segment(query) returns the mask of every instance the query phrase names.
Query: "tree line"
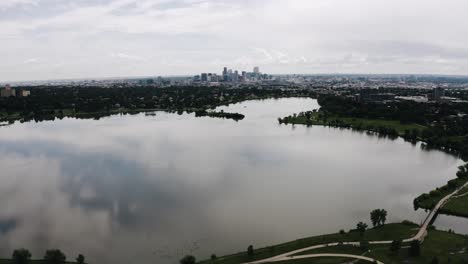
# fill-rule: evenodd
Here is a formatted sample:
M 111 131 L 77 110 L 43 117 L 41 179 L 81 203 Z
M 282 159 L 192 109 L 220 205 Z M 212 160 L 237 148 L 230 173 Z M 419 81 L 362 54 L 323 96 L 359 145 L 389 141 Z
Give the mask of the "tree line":
M 66 263 L 66 256 L 61 250 L 57 249 L 51 249 L 46 251 L 44 256 L 43 259 L 44 263 L 49 264 L 62 264 Z M 12 258 L 12 262 L 15 264 L 26 264 L 31 263 L 31 259 L 32 255 L 29 250 L 22 248 L 24 249 L 17 249 L 13 251 Z M 80 253 L 76 259 L 76 263 L 80 264 L 84 264 L 85 262 L 85 257 L 81 254 Z

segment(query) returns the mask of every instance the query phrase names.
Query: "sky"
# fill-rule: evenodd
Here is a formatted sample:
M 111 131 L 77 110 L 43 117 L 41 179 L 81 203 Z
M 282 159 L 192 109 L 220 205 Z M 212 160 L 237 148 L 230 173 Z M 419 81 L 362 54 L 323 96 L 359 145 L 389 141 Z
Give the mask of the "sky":
M 251 71 L 254 66 L 259 66 L 262 72 L 274 74 L 288 73 L 309 74 L 335 73 L 406 74 L 441 74 L 468 75 L 468 1 L 462 0 L 230 0 L 0 0 L 0 82 L 9 81 L 144 76 L 191 75 L 206 72 L 221 73 L 223 67 Z

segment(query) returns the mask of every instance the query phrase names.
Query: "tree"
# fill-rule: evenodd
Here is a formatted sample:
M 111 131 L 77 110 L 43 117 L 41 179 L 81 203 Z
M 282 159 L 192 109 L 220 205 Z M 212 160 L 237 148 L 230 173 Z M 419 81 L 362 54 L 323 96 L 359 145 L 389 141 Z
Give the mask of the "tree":
M 357 225 L 357 229 L 361 234 L 362 236 L 366 230 L 368 226 L 366 223 L 360 222 Z
M 408 251 L 409 256 L 414 257 L 416 257 L 420 256 L 420 242 L 417 240 L 413 240 L 411 243 L 409 248 Z
M 180 260 L 180 264 L 195 264 L 196 262 L 196 258 L 193 256 L 191 255 L 187 255 Z
M 211 255 L 211 260 L 214 261 L 217 259 L 217 256 L 214 254 Z
M 399 252 L 402 246 L 402 240 L 393 240 L 390 247 L 390 250 L 393 255 L 398 255 Z
M 13 262 L 13 263 L 18 264 L 25 264 L 29 263 L 31 256 L 32 256 L 28 249 L 18 249 L 16 251 L 15 249 L 12 256 Z
M 388 212 L 384 209 L 374 209 L 370 214 L 370 218 L 373 226 L 376 227 L 374 226 L 384 225 L 386 221 L 387 213 Z
M 371 210 L 370 217 L 372 224 L 374 227 L 378 225 L 380 220 L 380 210 L 378 209 L 376 209 L 372 211 Z
M 362 242 L 361 240 L 359 246 L 361 250 L 366 251 L 370 250 L 369 249 L 369 245 L 370 245 L 368 241 L 363 240 Z
M 431 259 L 431 264 L 439 264 L 439 261 L 437 257 L 433 257 L 432 261 Z
M 247 255 L 249 256 L 253 256 L 254 254 L 254 249 L 252 245 L 249 245 L 247 249 Z
M 76 259 L 77 263 L 80 264 L 84 264 L 85 262 L 85 257 L 81 254 L 80 253 Z
M 387 219 L 387 214 L 388 214 L 386 210 L 384 209 L 380 209 L 380 221 L 381 225 L 385 225 L 385 223 Z
M 51 250 L 47 250 L 45 256 L 44 255 L 44 260 L 49 264 L 61 264 L 65 263 L 66 259 L 66 258 L 65 254 L 60 251 L 59 249 L 53 249 Z

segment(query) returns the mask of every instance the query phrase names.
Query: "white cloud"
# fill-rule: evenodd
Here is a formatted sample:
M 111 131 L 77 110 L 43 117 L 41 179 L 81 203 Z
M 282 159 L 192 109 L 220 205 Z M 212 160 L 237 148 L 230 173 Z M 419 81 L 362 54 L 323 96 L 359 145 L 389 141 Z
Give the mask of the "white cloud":
M 39 62 L 39 58 L 29 58 L 31 59 L 27 59 L 22 63 L 27 64 L 35 63 Z
M 111 53 L 110 56 L 114 58 L 124 59 L 129 60 L 142 61 L 143 59 L 143 58 L 136 56 L 123 53 Z
M 37 5 L 39 2 L 39 0 L 1 0 L 0 3 L 0 9 L 5 9 L 14 7 L 20 5 Z
M 346 65 L 345 71 L 380 73 L 425 73 L 468 74 L 468 28 L 466 24 L 464 10 L 468 9 L 468 2 L 461 0 L 313 0 L 237 0 L 88 0 L 78 1 L 60 0 L 60 9 L 57 0 L 0 0 L 0 7 L 9 8 L 5 13 L 0 12 L 0 39 L 2 43 L 0 73 L 0 80 L 57 78 L 100 77 L 134 74 L 138 75 L 193 74 L 202 71 L 218 71 L 221 66 L 246 67 L 261 65 L 265 72 L 275 73 L 302 72 L 341 72 Z M 17 62 L 36 57 L 48 58 L 50 65 L 62 65 L 57 69 L 32 63 L 19 67 Z M 123 62 L 132 60 L 143 62 L 128 68 Z M 23 5 L 33 8 L 35 12 L 22 12 Z M 352 61 L 342 60 L 346 54 L 353 54 Z M 438 67 L 442 64 L 450 67 Z

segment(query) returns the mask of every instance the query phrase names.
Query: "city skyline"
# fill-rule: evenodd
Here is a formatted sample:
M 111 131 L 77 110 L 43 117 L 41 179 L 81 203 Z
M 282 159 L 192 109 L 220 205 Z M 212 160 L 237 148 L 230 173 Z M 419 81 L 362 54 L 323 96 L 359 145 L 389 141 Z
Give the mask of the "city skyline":
M 353 0 L 313 1 L 299 0 L 285 1 L 273 0 L 234 1 L 192 0 L 88 0 L 78 2 L 69 0 L 2 0 L 0 4 L 0 38 L 2 42 L 0 72 L 0 82 L 65 79 L 102 78 L 140 76 L 169 76 L 198 74 L 202 68 L 205 72 L 216 72 L 225 65 L 230 65 L 234 68 L 250 69 L 257 65 L 273 74 L 433 74 L 468 75 L 468 50 L 465 44 L 468 40 L 468 29 L 465 25 L 463 12 L 468 8 L 468 3 L 460 0 L 438 1 L 389 1 Z

